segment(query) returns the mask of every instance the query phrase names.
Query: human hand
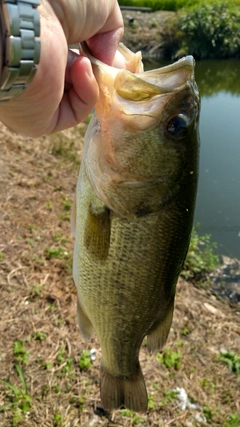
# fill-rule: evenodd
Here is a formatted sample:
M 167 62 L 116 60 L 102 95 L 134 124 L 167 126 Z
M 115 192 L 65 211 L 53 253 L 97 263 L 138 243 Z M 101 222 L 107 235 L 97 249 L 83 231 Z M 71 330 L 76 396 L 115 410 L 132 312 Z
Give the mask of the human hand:
M 82 41 L 86 41 L 93 55 L 104 62 L 111 64 L 114 58 L 117 46 L 123 32 L 123 21 L 117 0 L 62 0 L 42 0 L 39 10 L 41 23 L 41 55 L 38 69 L 33 81 L 21 96 L 6 102 L 0 103 L 0 120 L 7 126 L 16 132 L 35 137 L 48 133 L 59 131 L 77 124 L 86 118 L 91 111 L 98 97 L 98 86 L 92 71 L 92 67 L 88 58 L 76 54 L 68 49 L 69 44 L 78 43 Z

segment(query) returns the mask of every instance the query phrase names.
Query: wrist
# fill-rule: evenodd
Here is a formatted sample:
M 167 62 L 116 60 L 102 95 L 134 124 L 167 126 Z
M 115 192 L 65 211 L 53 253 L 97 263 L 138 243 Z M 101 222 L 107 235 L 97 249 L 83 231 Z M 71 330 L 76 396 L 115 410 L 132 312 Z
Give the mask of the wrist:
M 0 0 L 0 9 L 1 18 L 0 22 L 1 28 L 1 50 L 0 101 L 7 101 L 20 95 L 32 81 L 37 69 L 37 65 L 40 57 L 40 20 L 37 8 L 41 0 L 12 0 L 10 4 L 5 0 Z

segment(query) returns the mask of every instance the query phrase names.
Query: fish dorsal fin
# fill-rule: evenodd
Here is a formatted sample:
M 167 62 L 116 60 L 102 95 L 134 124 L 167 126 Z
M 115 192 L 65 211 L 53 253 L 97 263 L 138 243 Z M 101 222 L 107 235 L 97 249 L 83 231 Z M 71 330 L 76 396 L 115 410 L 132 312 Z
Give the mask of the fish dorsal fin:
M 89 254 L 94 257 L 94 259 L 103 261 L 107 259 L 110 245 L 110 235 L 111 231 L 110 222 L 110 211 L 105 205 L 98 207 L 90 205 L 88 210 L 85 231 L 84 240 L 84 244 Z

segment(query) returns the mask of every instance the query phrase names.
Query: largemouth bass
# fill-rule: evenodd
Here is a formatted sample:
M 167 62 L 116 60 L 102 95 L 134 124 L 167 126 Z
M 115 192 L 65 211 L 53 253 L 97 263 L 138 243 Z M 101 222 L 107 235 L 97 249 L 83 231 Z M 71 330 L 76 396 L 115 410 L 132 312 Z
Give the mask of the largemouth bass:
M 100 342 L 102 353 L 100 373 L 100 388 L 102 404 L 107 411 L 124 406 L 134 411 L 146 411 L 148 404 L 146 388 L 139 361 L 139 352 L 142 341 L 147 335 L 147 345 L 150 351 L 160 350 L 166 342 L 172 321 L 176 283 L 188 249 L 193 219 L 198 173 L 198 155 L 199 137 L 198 133 L 199 97 L 194 77 L 194 59 L 188 56 L 171 65 L 144 73 L 140 53 L 134 54 L 121 44 L 118 51 L 124 56 L 126 69 L 118 69 L 102 63 L 88 54 L 92 62 L 100 93 L 95 109 L 96 113 L 91 121 L 86 134 L 83 155 L 76 192 L 76 202 L 72 217 L 75 238 L 73 268 L 73 274 L 78 296 L 78 320 L 82 336 L 88 341 L 96 334 Z

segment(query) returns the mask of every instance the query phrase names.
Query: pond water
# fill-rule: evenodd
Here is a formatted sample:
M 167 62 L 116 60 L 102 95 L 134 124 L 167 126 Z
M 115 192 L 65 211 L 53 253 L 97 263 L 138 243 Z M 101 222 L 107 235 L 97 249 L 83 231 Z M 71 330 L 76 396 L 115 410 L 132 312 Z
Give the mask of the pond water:
M 198 84 L 202 102 L 201 108 L 200 131 L 201 142 L 200 159 L 200 175 L 195 216 L 195 222 L 200 222 L 199 233 L 210 233 L 212 237 L 218 244 L 219 253 L 240 259 L 240 78 L 240 61 L 229 60 L 221 61 L 203 61 L 196 64 L 196 79 Z
M 196 62 L 196 79 L 201 97 L 201 108 L 200 131 L 201 144 L 200 153 L 200 173 L 196 207 L 194 224 L 200 223 L 198 230 L 199 234 L 208 233 L 212 235 L 212 240 L 217 242 L 219 254 L 240 258 L 240 60 L 211 60 Z M 159 64 L 147 63 L 144 69 L 156 68 L 166 64 L 162 62 Z

